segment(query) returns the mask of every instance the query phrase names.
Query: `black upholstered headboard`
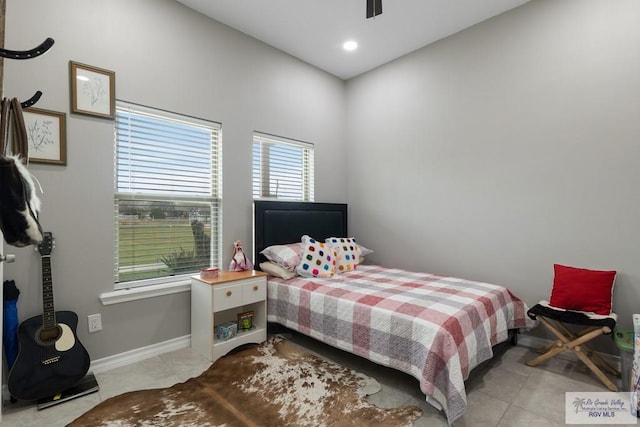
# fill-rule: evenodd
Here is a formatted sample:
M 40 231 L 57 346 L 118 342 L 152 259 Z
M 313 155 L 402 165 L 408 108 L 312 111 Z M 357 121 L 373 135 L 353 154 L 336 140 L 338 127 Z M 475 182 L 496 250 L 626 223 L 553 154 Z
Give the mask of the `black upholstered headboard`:
M 300 242 L 301 236 L 306 234 L 320 241 L 333 236 L 348 236 L 347 229 L 347 204 L 327 203 L 264 201 L 254 201 L 254 266 L 259 269 L 259 263 L 266 259 L 259 252 L 271 245 Z

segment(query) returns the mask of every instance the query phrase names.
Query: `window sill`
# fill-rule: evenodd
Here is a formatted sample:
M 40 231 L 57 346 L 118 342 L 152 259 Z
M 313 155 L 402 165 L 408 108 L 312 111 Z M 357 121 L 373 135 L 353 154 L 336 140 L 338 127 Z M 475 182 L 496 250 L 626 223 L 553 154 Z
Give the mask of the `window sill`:
M 117 290 L 100 294 L 99 298 L 103 305 L 109 305 L 116 304 L 143 299 L 172 294 L 190 291 L 190 280 L 189 278 L 169 283 Z

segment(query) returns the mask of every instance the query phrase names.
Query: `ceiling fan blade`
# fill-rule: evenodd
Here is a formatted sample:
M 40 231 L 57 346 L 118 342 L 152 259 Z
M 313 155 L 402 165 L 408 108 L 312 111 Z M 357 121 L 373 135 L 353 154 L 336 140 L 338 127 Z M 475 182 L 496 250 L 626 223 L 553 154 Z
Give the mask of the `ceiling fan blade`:
M 366 18 L 369 18 L 374 17 L 381 14 L 382 12 L 382 0 L 367 0 L 366 7 Z

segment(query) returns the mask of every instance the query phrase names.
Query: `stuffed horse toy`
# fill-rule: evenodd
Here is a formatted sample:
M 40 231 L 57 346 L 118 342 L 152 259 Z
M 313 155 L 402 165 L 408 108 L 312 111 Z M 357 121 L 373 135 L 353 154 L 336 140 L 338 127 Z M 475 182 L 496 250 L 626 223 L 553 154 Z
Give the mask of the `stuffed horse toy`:
M 234 242 L 234 253 L 230 264 L 229 271 L 243 271 L 252 270 L 253 266 L 250 260 L 249 260 L 244 252 L 242 245 L 242 242 L 238 240 Z
M 40 243 L 43 239 L 42 230 L 38 219 L 41 202 L 37 196 L 32 175 L 25 166 L 28 160 L 28 142 L 20 103 L 14 97 L 12 100 L 2 99 L 0 110 L 0 229 L 6 242 L 11 245 L 21 247 Z M 12 145 L 17 145 L 18 151 L 17 155 L 6 155 L 7 149 Z M 17 141 L 11 141 L 9 136 L 11 124 L 13 127 L 13 136 Z

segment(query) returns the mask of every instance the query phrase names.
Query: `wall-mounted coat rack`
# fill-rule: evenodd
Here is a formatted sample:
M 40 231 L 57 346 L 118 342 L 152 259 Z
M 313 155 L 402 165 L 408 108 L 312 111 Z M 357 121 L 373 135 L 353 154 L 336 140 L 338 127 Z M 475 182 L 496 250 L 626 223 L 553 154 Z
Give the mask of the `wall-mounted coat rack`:
M 0 48 L 0 56 L 4 58 L 23 60 L 34 58 L 41 55 L 45 53 L 52 47 L 55 42 L 52 38 L 48 38 L 38 46 L 32 49 L 23 51 L 18 51 Z
M 42 92 L 38 90 L 32 97 L 27 100 L 20 103 L 23 110 L 33 105 L 38 102 L 38 101 L 42 95 Z
M 54 45 L 55 41 L 51 38 L 48 38 L 36 47 L 29 50 L 19 51 L 0 48 L 0 57 L 4 58 L 22 60 L 31 59 L 39 56 L 45 53 Z M 21 107 L 25 109 L 36 104 L 42 95 L 42 92 L 38 90 L 32 97 L 25 101 L 21 101 Z

